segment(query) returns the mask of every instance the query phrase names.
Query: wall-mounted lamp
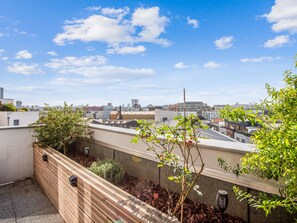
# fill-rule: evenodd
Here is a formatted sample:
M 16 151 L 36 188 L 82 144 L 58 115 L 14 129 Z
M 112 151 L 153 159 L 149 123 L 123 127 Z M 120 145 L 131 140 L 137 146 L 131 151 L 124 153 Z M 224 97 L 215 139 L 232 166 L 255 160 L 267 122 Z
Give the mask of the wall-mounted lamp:
M 228 194 L 227 192 L 223 190 L 219 190 L 217 194 L 216 199 L 217 206 L 221 212 L 221 222 L 224 223 L 224 211 L 227 209 L 229 201 Z
M 47 154 L 43 154 L 42 157 L 43 161 L 47 162 L 48 161 L 48 157 Z
M 69 181 L 71 186 L 73 187 L 77 187 L 77 177 L 73 175 L 69 177 Z
M 89 149 L 90 151 L 89 147 L 85 147 L 84 149 L 84 153 L 85 155 L 89 155 Z

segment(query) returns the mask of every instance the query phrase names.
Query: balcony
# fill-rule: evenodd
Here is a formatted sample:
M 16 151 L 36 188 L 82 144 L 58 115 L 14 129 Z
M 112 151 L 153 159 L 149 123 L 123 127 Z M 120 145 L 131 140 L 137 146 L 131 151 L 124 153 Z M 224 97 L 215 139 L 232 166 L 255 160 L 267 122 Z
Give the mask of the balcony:
M 47 181 L 39 178 L 44 175 L 35 168 L 41 165 L 46 166 L 35 158 L 32 145 L 35 141 L 32 127 L 0 127 L 0 185 L 6 184 L 0 187 L 0 208 L 9 203 L 14 205 L 6 208 L 14 211 L 7 214 L 0 214 L 0 222 L 62 222 L 61 218 L 58 213 L 67 221 L 66 210 L 70 211 L 73 218 L 79 215 L 77 222 L 87 222 L 95 216 L 95 209 L 87 202 L 94 202 L 95 194 L 88 198 L 81 195 L 88 195 L 88 189 L 91 185 L 93 189 L 104 185 L 103 192 L 112 186 L 94 182 L 90 178 L 90 174 L 79 170 L 78 177 L 87 179 L 88 183 L 73 190 L 66 182 L 60 179 L 60 172 L 66 165 L 64 161 L 57 158 L 58 169 L 54 170 L 55 175 L 47 171 L 51 168 L 46 168 L 44 174 L 50 178 L 56 178 L 56 191 L 53 185 L 49 187 L 45 186 Z M 201 149 L 206 165 L 201 178 L 198 183 L 203 193 L 203 197 L 199 197 L 193 193 L 189 194 L 192 200 L 214 205 L 216 193 L 220 189 L 228 190 L 230 197 L 230 204 L 227 210 L 229 214 L 243 218 L 247 222 L 277 222 L 290 222 L 290 217 L 285 214 L 283 210 L 278 210 L 266 219 L 262 212 L 249 208 L 246 202 L 238 202 L 231 191 L 234 184 L 238 185 L 244 190 L 256 193 L 260 191 L 271 193 L 277 193 L 277 184 L 272 181 L 265 181 L 249 176 L 242 176 L 238 178 L 232 174 L 223 172 L 218 165 L 217 160 L 218 156 L 222 157 L 235 165 L 245 153 L 253 151 L 253 147 L 248 144 L 244 144 L 214 140 L 201 140 Z M 133 130 L 108 126 L 90 125 L 89 128 L 94 132 L 92 140 L 76 142 L 73 149 L 82 151 L 86 146 L 90 148 L 90 155 L 97 158 L 112 158 L 121 163 L 128 174 L 138 177 L 145 177 L 162 186 L 174 187 L 166 182 L 166 177 L 171 170 L 159 170 L 156 166 L 154 154 L 146 150 L 145 144 L 130 144 L 131 139 L 137 133 Z M 51 195 L 61 196 L 67 189 L 72 190 L 71 194 L 79 205 L 75 208 L 65 207 L 70 196 L 56 200 L 52 199 L 52 205 L 44 194 L 51 198 Z M 140 202 L 137 204 L 135 199 L 128 205 L 121 203 L 123 212 L 127 214 L 133 205 L 144 205 Z M 17 198 L 17 194 L 21 195 L 28 191 L 33 195 Z M 106 200 L 113 196 L 119 196 L 119 194 L 106 194 Z M 35 206 L 40 208 L 35 212 L 29 210 Z M 58 155 L 46 151 L 52 158 Z M 70 171 L 76 171 L 80 167 L 74 166 Z M 143 207 L 138 210 L 138 215 L 142 215 Z M 139 222 L 149 222 L 149 220 L 139 220 Z M 55 219 L 46 221 L 46 217 Z M 142 216 L 138 219 L 149 219 Z M 105 209 L 111 211 L 110 206 Z M 38 221 L 39 217 L 44 221 Z M 165 222 L 161 220 L 156 222 Z M 26 213 L 22 215 L 22 211 Z

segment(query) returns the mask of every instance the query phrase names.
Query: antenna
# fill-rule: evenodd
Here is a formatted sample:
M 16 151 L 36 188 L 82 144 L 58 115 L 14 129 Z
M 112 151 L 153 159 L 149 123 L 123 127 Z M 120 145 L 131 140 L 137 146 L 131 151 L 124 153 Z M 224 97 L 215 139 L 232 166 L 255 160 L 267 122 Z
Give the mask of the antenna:
M 184 109 L 184 117 L 186 117 L 186 101 L 185 88 L 183 90 L 183 95 Z

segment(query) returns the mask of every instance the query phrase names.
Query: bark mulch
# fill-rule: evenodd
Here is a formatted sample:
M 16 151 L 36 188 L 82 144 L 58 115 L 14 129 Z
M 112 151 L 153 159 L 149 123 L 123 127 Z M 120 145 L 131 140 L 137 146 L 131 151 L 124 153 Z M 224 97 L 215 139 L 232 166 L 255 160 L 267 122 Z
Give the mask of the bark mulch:
M 159 185 L 155 185 L 153 182 L 146 179 L 139 179 L 135 177 L 125 174 L 124 181 L 117 185 L 117 186 L 146 203 L 167 214 L 172 210 L 173 204 L 178 200 L 178 194 L 175 194 L 168 192 Z M 215 207 L 210 205 L 206 205 L 202 203 L 195 203 L 188 199 L 184 203 L 184 219 L 183 223 L 221 223 L 220 217 L 221 215 L 219 210 Z M 96 159 L 92 157 L 77 152 L 69 153 L 68 157 L 85 167 L 89 167 Z M 232 215 L 225 214 L 225 223 L 245 223 L 241 218 L 230 216 Z M 175 215 L 179 218 L 180 212 Z

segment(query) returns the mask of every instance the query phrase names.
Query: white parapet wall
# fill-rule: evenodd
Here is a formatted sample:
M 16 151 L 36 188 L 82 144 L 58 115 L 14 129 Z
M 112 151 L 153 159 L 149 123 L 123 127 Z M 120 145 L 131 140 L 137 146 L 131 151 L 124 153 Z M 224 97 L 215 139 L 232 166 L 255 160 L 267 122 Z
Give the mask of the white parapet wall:
M 33 153 L 33 149 L 32 145 L 35 140 L 35 137 L 33 137 L 33 129 L 28 127 L 21 126 L 19 127 L 0 127 L 0 185 L 33 176 L 34 174 Z
M 252 144 L 247 144 L 235 142 L 229 142 L 217 140 L 211 140 L 201 139 L 200 145 L 201 151 L 205 164 L 203 175 L 249 188 L 265 192 L 278 194 L 277 183 L 273 181 L 268 181 L 253 177 L 248 175 L 237 177 L 233 174 L 224 172 L 218 165 L 218 157 L 221 157 L 232 165 L 236 165 L 245 154 L 250 152 L 254 152 L 255 150 Z M 131 143 L 131 141 L 138 131 L 131 129 L 127 129 L 115 127 L 91 124 L 89 126 L 93 133 L 93 139 L 99 144 L 106 147 L 150 160 L 156 161 L 155 155 L 150 151 L 146 150 L 147 146 L 141 141 L 137 144 Z M 196 166 L 199 166 L 199 162 L 197 162 Z M 179 154 L 178 149 L 175 153 Z

